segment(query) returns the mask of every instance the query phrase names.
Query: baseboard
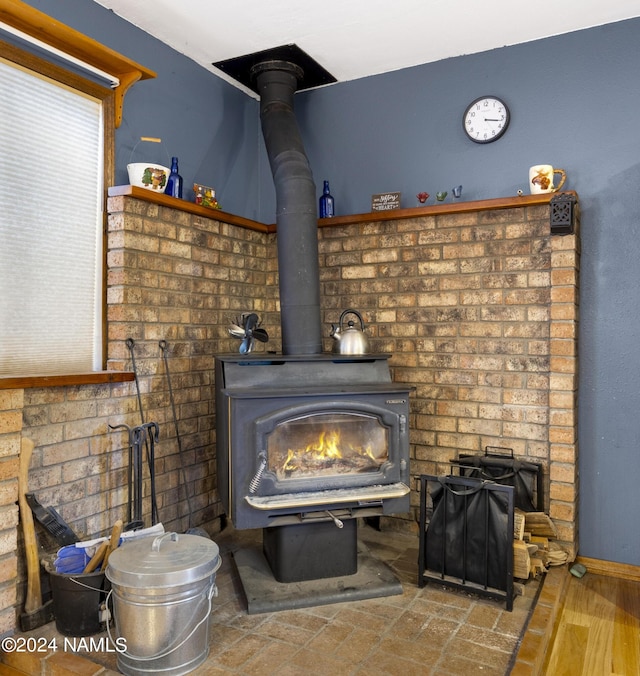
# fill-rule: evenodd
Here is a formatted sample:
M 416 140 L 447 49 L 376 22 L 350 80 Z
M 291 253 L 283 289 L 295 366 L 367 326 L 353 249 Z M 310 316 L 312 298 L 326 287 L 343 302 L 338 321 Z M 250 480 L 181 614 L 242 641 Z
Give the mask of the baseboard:
M 576 559 L 576 563 L 580 563 L 586 567 L 588 572 L 595 574 L 612 577 L 627 579 L 640 582 L 640 566 L 590 558 L 579 556 Z

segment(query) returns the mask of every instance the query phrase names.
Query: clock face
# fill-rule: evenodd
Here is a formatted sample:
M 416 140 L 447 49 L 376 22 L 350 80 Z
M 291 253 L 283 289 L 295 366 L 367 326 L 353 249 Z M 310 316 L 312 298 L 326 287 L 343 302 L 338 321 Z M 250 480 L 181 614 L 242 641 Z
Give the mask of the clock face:
M 497 140 L 506 132 L 510 119 L 509 109 L 504 102 L 493 96 L 483 96 L 473 101 L 466 109 L 463 118 L 463 126 L 466 134 L 474 142 L 483 144 L 492 142 Z

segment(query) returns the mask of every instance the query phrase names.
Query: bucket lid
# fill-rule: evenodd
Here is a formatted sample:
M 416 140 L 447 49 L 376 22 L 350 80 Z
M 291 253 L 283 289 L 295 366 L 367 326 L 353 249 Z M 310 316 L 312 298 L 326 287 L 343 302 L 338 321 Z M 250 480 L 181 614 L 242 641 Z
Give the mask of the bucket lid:
M 110 555 L 105 575 L 113 584 L 131 587 L 164 587 L 191 583 L 208 577 L 220 567 L 221 563 L 218 546 L 212 541 L 200 536 L 171 532 L 156 536 L 150 536 L 125 542 Z

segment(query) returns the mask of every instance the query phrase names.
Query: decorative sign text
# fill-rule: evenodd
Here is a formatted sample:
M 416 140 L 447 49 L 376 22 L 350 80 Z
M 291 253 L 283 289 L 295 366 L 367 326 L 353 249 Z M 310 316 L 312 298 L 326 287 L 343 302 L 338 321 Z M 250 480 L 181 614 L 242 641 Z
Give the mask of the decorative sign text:
M 383 211 L 396 209 L 400 207 L 401 192 L 390 192 L 386 193 L 372 195 L 371 208 L 372 211 Z

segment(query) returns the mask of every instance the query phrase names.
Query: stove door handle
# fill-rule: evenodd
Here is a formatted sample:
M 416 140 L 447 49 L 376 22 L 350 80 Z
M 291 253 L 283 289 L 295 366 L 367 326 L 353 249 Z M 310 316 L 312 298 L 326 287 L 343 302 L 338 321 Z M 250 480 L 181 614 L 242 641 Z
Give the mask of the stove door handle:
M 344 526 L 344 522 L 335 516 L 331 511 L 327 510 L 325 512 L 333 521 L 336 526 L 341 530 Z
M 266 469 L 267 463 L 267 455 L 265 451 L 261 451 L 258 455 L 260 462 L 259 466 L 254 476 L 251 480 L 249 484 L 249 492 L 254 495 L 258 490 L 263 475 Z

